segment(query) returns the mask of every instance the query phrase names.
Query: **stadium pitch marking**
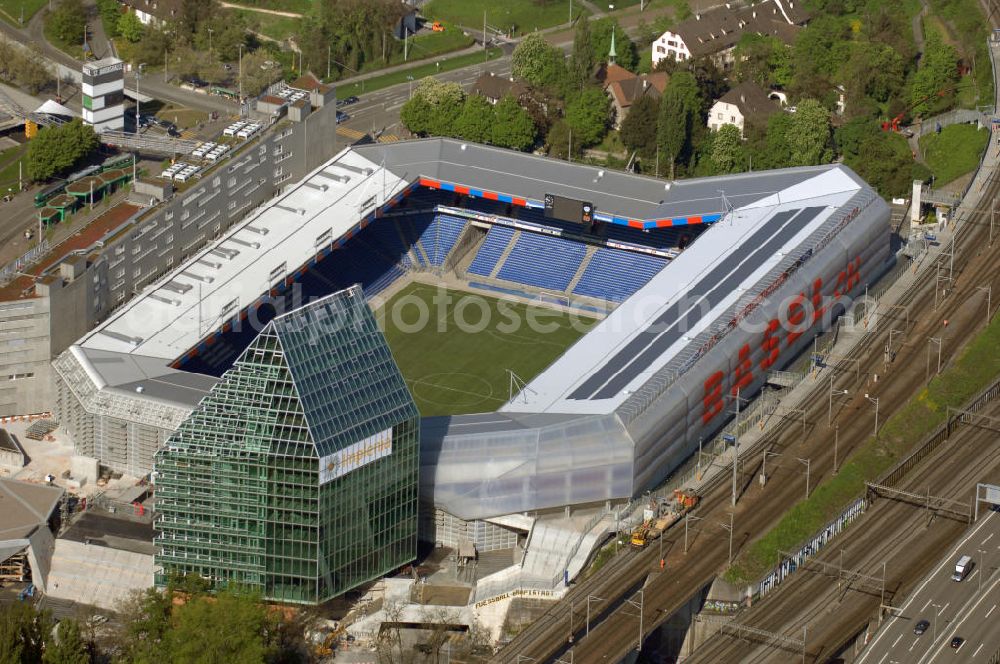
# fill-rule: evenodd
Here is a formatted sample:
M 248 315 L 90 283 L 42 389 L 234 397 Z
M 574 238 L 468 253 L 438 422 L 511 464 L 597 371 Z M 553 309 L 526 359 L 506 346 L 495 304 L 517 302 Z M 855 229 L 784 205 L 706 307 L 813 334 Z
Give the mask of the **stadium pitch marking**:
M 446 407 L 452 407 L 456 405 L 467 406 L 477 405 L 493 398 L 494 394 L 493 386 L 486 380 L 473 374 L 462 372 L 441 372 L 426 375 L 422 378 L 407 380 L 411 384 L 415 396 L 421 400 L 436 405 Z M 442 391 L 470 396 L 476 399 L 467 401 L 459 400 L 457 405 L 455 399 L 444 403 L 421 393 L 420 387 L 428 388 L 433 395 L 438 391 Z M 451 384 L 456 377 L 461 377 L 486 387 L 487 394 L 455 387 Z M 441 382 L 435 381 L 434 378 L 440 378 Z

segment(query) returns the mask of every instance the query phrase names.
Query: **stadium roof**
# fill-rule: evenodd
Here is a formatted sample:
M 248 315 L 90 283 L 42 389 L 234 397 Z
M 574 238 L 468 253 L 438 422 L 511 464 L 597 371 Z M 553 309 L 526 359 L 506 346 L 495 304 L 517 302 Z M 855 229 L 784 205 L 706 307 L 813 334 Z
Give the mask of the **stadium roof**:
M 242 222 L 224 236 L 153 285 L 78 342 L 85 350 L 101 350 L 173 361 L 196 346 L 209 334 L 252 304 L 277 281 L 292 274 L 316 255 L 318 246 L 327 245 L 355 231 L 363 215 L 392 200 L 411 184 L 430 181 L 442 188 L 447 181 L 483 197 L 508 197 L 522 204 L 540 203 L 546 193 L 586 198 L 595 204 L 598 213 L 672 219 L 677 218 L 720 216 L 724 197 L 732 205 L 751 205 L 830 169 L 826 167 L 792 169 L 670 183 L 662 180 L 448 139 L 428 139 L 348 148 Z M 247 166 L 254 156 L 248 155 L 226 167 L 233 174 Z M 194 195 L 209 193 L 206 181 Z
M 665 180 L 450 139 L 425 139 L 413 141 L 357 146 L 351 149 L 376 164 L 381 164 L 402 179 L 411 181 L 418 178 L 435 181 L 446 189 L 456 187 L 461 194 L 466 189 L 524 199 L 532 207 L 542 207 L 545 194 L 550 193 L 594 203 L 598 219 L 648 228 L 716 221 L 727 209 L 724 198 L 734 206 L 746 205 L 808 179 L 822 167 L 780 170 L 673 182 Z
M 732 215 L 704 232 L 697 241 L 526 386 L 522 394 L 502 409 L 509 412 L 609 413 L 674 358 L 797 247 L 865 185 L 848 170 L 836 165 L 794 172 L 809 178 L 736 210 Z

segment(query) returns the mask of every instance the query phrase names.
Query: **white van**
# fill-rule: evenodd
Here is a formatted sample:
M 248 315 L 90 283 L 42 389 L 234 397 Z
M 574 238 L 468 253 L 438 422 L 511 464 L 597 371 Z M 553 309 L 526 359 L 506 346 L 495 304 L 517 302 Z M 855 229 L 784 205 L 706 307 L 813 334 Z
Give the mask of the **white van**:
M 975 565 L 974 561 L 967 555 L 962 555 L 955 564 L 955 570 L 952 576 L 952 581 L 961 582 L 971 571 Z

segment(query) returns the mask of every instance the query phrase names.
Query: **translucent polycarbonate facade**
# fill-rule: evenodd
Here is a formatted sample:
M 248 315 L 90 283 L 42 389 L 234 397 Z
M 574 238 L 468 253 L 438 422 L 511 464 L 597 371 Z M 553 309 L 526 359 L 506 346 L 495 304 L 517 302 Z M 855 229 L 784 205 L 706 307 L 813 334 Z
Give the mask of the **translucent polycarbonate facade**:
M 638 495 L 658 484 L 698 449 L 699 440 L 709 440 L 732 418 L 734 398 L 751 398 L 765 383 L 768 371 L 785 367 L 845 310 L 851 300 L 891 267 L 888 205 L 865 186 L 779 262 L 706 330 L 690 338 L 680 352 L 607 415 L 560 413 L 556 407 L 545 413 L 509 412 L 424 420 L 422 432 L 423 455 L 422 498 L 460 518 L 468 520 Z M 711 240 L 711 231 L 699 240 Z
M 196 574 L 221 587 L 233 582 L 256 589 L 268 600 L 314 604 L 330 599 L 413 560 L 416 553 L 419 429 L 417 410 L 358 287 L 337 293 L 270 322 L 154 459 L 158 504 L 156 548 L 157 582 L 163 585 L 172 574 Z

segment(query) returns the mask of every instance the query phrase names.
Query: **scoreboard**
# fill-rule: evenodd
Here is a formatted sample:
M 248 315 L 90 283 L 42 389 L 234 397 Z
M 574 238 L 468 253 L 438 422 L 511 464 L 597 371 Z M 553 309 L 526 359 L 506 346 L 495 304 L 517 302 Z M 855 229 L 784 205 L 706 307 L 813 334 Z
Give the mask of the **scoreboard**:
M 548 193 L 544 197 L 544 217 L 565 221 L 584 224 L 593 224 L 594 207 L 592 203 Z

